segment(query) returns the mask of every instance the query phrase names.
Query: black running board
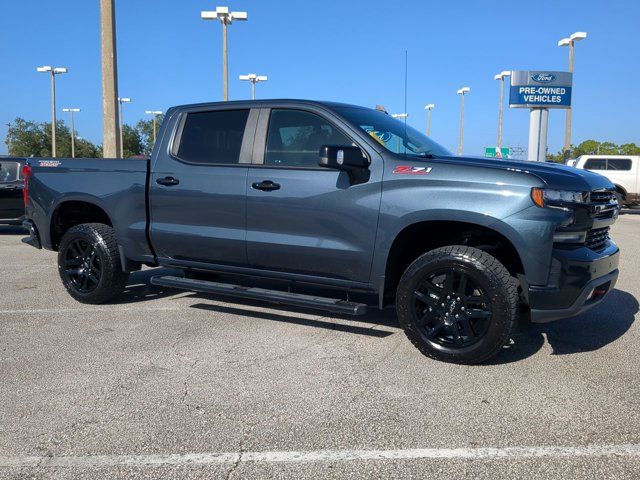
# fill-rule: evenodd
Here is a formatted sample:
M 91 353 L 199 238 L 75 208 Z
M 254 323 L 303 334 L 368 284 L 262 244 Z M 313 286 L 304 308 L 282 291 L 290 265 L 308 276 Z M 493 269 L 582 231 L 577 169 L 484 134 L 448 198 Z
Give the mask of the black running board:
M 150 282 L 154 285 L 172 288 L 244 298 L 278 304 L 286 304 L 305 308 L 329 311 L 335 313 L 354 315 L 364 315 L 367 310 L 366 304 L 352 302 L 339 299 L 322 297 L 251 287 L 201 280 L 191 279 L 175 276 L 153 276 Z

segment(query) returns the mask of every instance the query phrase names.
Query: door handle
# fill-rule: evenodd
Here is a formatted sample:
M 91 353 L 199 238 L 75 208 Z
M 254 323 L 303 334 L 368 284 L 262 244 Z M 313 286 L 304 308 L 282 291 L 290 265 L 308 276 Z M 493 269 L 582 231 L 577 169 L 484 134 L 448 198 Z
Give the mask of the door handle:
M 280 184 L 278 184 L 270 180 L 265 180 L 261 182 L 256 182 L 252 184 L 252 188 L 257 190 L 266 191 L 272 191 L 280 189 Z
M 166 177 L 157 179 L 156 182 L 157 183 L 161 185 L 170 186 L 178 185 L 179 184 L 179 180 L 173 177 L 169 176 Z

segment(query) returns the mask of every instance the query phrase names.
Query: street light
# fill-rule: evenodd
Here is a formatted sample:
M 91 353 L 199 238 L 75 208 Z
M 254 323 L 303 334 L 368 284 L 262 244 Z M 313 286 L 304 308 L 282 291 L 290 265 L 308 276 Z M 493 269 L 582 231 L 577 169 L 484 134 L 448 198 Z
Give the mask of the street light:
M 579 41 L 587 38 L 587 32 L 575 32 L 568 38 L 564 38 L 558 41 L 558 46 L 562 47 L 569 46 L 569 72 L 573 73 L 574 69 L 574 45 L 576 41 Z M 566 114 L 565 123 L 565 135 L 563 151 L 566 158 L 570 149 L 571 135 L 572 109 L 571 106 L 565 110 Z
M 239 79 L 243 81 L 250 81 L 251 85 L 251 96 L 252 100 L 255 100 L 255 84 L 261 81 L 267 81 L 269 77 L 265 76 L 260 76 L 253 73 L 245 75 L 241 75 L 240 74 Z
M 426 135 L 430 137 L 431 114 L 431 111 L 435 108 L 435 104 L 427 104 L 424 108 L 427 112 L 427 116 Z
M 464 87 L 456 91 L 461 97 L 460 122 L 459 139 L 457 153 L 458 155 L 462 155 L 463 149 L 464 124 L 464 98 L 466 94 L 470 93 L 470 87 Z
M 52 140 L 52 157 L 56 158 L 56 109 L 55 105 L 56 101 L 55 84 L 55 75 L 62 74 L 69 72 L 67 68 L 63 67 L 41 66 L 36 68 L 37 72 L 50 74 L 51 94 L 51 118 Z
M 158 116 L 163 114 L 163 112 L 161 111 L 155 111 L 147 110 L 146 109 L 145 114 L 149 115 L 153 115 L 152 122 L 153 120 L 153 142 L 155 145 L 156 137 L 156 130 L 157 118 Z
M 67 112 L 70 113 L 71 131 L 71 154 L 72 158 L 75 158 L 75 134 L 74 113 L 81 112 L 81 109 L 77 108 L 63 108 L 63 112 Z
M 494 76 L 494 80 L 500 80 L 499 95 L 498 125 L 497 142 L 497 148 L 500 149 L 502 145 L 502 139 L 503 117 L 503 109 L 504 87 L 504 82 L 505 78 L 511 75 L 511 71 L 503 71 L 498 74 Z
M 218 19 L 222 25 L 222 43 L 223 69 L 222 73 L 223 79 L 223 100 L 228 101 L 228 59 L 227 36 L 227 25 L 231 24 L 234 20 L 245 21 L 249 18 L 247 12 L 229 12 L 228 7 L 216 7 L 216 11 L 201 11 L 201 18 L 204 20 L 211 20 Z
M 120 140 L 121 154 L 123 159 L 124 157 L 123 131 L 124 122 L 123 119 L 123 103 L 131 103 L 131 98 L 125 97 L 118 97 L 119 111 L 119 132 Z

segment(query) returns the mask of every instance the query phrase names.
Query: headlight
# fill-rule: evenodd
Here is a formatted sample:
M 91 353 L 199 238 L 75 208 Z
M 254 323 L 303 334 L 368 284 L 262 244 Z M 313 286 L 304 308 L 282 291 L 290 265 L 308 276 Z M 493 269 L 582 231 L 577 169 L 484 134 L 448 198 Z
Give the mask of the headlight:
M 541 207 L 558 205 L 576 203 L 585 203 L 587 196 L 584 192 L 533 188 L 531 192 L 531 197 L 533 201 L 537 206 Z

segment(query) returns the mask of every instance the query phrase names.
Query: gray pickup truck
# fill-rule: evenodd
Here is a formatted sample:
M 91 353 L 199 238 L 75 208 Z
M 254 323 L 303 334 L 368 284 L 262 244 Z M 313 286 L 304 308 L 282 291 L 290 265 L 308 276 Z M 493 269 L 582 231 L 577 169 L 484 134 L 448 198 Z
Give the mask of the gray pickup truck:
M 381 308 L 395 304 L 399 322 L 414 345 L 427 356 L 450 362 L 479 363 L 498 353 L 508 340 L 519 315 L 526 312 L 535 323 L 573 316 L 599 303 L 617 282 L 619 250 L 608 234 L 619 212 L 612 183 L 603 176 L 559 165 L 454 156 L 426 136 L 380 111 L 339 103 L 287 100 L 193 104 L 168 110 L 150 160 L 33 159 L 24 169 L 28 244 L 58 252 L 59 274 L 66 289 L 78 302 L 105 303 L 124 291 L 130 272 L 147 265 L 179 268 L 185 275 L 154 275 L 154 285 L 357 315 L 364 314 L 369 304 Z M 265 288 L 259 279 L 277 279 L 282 288 Z M 231 275 L 233 282 L 222 282 L 210 273 Z M 300 293 L 310 285 L 326 293 Z

